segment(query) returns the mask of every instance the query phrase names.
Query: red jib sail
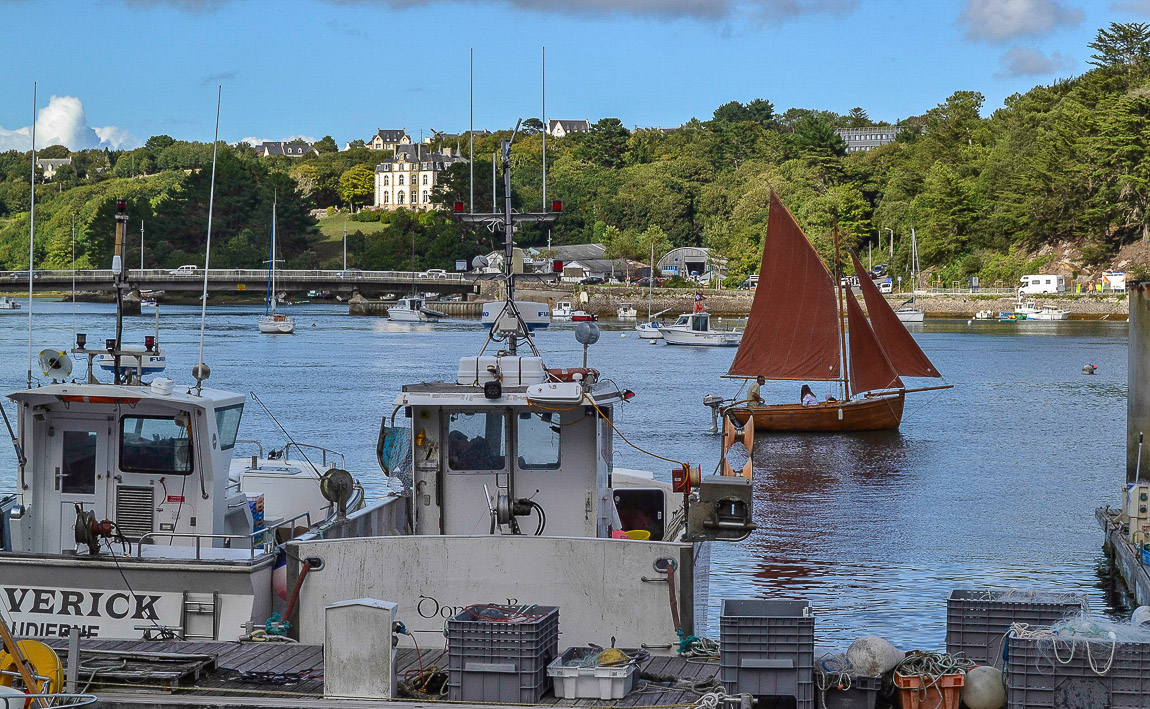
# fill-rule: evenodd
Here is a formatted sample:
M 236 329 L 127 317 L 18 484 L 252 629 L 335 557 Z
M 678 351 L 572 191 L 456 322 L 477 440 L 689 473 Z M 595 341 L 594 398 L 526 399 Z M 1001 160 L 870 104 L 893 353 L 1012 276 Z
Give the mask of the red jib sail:
M 918 377 L 940 377 L 941 375 L 915 341 L 873 282 L 866 276 L 866 272 L 856 254 L 852 253 L 852 259 L 856 273 L 859 277 L 860 285 L 874 333 L 888 357 L 896 372 L 901 376 Z
M 772 189 L 768 223 L 759 278 L 747 327 L 728 375 L 749 378 L 761 375 L 769 379 L 798 380 L 833 380 L 841 378 L 840 363 L 838 317 L 833 278 L 793 217 Z
M 882 389 L 901 388 L 903 384 L 867 319 L 849 287 L 846 291 L 847 316 L 849 329 L 850 387 L 852 395 Z

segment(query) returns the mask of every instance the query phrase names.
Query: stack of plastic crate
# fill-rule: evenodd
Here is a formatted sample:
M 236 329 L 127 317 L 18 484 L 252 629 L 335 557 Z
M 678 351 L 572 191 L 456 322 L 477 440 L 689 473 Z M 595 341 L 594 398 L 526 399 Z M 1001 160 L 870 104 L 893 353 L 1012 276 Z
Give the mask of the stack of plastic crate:
M 795 697 L 796 709 L 815 709 L 813 673 L 814 659 L 814 620 L 808 601 L 750 600 L 723 599 L 720 620 L 720 680 L 728 694 L 748 693 L 757 697 Z
M 251 511 L 253 522 L 253 532 L 259 532 L 265 529 L 264 506 L 264 499 L 263 495 L 250 495 L 246 498 Z M 256 537 L 258 542 L 263 537 Z
M 558 656 L 559 608 L 551 606 L 472 605 L 447 621 L 450 701 L 463 701 L 508 704 L 535 704 L 552 685 L 546 671 L 549 663 Z
M 1082 594 L 1033 590 L 953 590 L 947 603 L 947 653 L 954 654 L 962 653 L 976 663 L 1000 666 L 1003 639 L 1013 623 L 1023 623 L 1033 627 L 1048 626 L 1086 609 Z

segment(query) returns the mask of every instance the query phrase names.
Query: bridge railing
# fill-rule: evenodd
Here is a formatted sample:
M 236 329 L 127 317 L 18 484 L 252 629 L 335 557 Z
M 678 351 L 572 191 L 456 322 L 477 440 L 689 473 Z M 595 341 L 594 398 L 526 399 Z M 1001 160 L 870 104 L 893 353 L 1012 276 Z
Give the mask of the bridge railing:
M 281 269 L 276 272 L 277 279 L 285 282 L 322 280 L 355 281 L 412 281 L 425 283 L 448 282 L 460 283 L 470 279 L 467 274 L 450 272 L 430 275 L 425 272 L 399 271 L 377 271 L 325 269 Z M 70 281 L 74 276 L 77 282 L 103 282 L 113 280 L 112 270 L 99 269 L 71 271 L 63 270 L 37 269 L 34 274 L 35 280 Z M 174 269 L 128 269 L 128 275 L 130 280 L 155 281 L 204 279 L 204 269 L 186 272 L 178 272 Z M 209 269 L 208 281 L 218 280 L 256 281 L 267 279 L 267 269 Z M 0 271 L 0 282 L 27 281 L 28 271 Z

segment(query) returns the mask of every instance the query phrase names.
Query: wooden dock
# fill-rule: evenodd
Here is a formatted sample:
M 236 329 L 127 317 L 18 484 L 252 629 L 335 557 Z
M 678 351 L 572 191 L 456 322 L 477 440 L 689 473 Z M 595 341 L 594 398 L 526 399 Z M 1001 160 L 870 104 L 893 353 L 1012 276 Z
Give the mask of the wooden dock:
M 130 709 L 253 707 L 344 708 L 372 703 L 362 700 L 323 699 L 323 647 L 290 643 L 193 642 L 81 640 L 79 688 L 99 697 L 102 709 Z M 658 706 L 662 709 L 690 706 L 699 699 L 699 693 L 712 684 L 718 671 L 718 661 L 692 660 L 675 657 L 653 657 L 644 663 L 640 672 L 649 679 L 637 678 L 632 692 L 620 700 L 560 700 L 549 693 L 539 701 L 541 705 L 558 706 L 622 707 Z M 135 670 L 135 675 L 89 671 L 122 653 L 141 658 L 149 655 L 172 660 L 198 656 L 205 660 L 199 670 L 187 673 L 174 692 L 169 669 L 162 664 L 150 670 Z M 401 647 L 395 666 L 400 682 L 434 666 L 447 668 L 447 658 L 443 647 L 420 652 Z M 397 698 L 388 702 L 410 709 L 429 709 L 440 701 Z M 52 639 L 49 643 L 67 663 L 67 639 Z M 453 708 L 470 706 L 452 701 Z
M 1128 541 L 1125 525 L 1119 525 L 1108 512 L 1109 508 L 1098 508 L 1096 512 L 1096 518 L 1102 527 L 1105 535 L 1104 547 L 1110 562 L 1112 576 L 1117 575 L 1121 577 L 1138 605 L 1150 605 L 1150 566 L 1142 562 L 1141 551 Z

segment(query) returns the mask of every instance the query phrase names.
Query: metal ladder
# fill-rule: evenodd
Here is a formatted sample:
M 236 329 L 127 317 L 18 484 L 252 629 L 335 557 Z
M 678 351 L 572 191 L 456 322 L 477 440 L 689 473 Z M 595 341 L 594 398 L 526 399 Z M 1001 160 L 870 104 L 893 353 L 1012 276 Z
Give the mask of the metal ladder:
M 195 593 L 188 591 L 183 592 L 181 626 L 184 628 L 184 640 L 199 639 L 213 641 L 218 639 L 219 635 L 220 616 L 219 609 L 219 591 L 208 593 Z M 211 634 L 192 633 L 192 616 L 203 616 L 209 614 L 211 621 Z

